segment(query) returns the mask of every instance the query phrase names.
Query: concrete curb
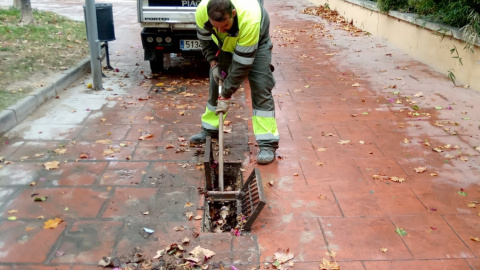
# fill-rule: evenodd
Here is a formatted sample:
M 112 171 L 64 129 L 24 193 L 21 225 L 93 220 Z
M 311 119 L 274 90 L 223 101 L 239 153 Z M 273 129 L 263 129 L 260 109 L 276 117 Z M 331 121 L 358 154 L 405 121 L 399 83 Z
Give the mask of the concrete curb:
M 89 57 L 81 61 L 75 66 L 58 75 L 51 84 L 33 91 L 26 97 L 13 105 L 0 112 L 0 134 L 1 134 L 11 129 L 20 123 L 41 105 L 60 94 L 63 90 L 81 77 L 91 71 L 90 61 Z

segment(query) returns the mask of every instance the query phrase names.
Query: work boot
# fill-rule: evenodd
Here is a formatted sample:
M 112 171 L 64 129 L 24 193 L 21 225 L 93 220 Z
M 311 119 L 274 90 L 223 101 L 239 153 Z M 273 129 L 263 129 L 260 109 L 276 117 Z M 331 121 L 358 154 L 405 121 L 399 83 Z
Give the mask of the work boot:
M 198 133 L 191 136 L 190 141 L 191 144 L 201 144 L 206 142 L 207 135 L 208 136 L 212 136 L 212 138 L 217 138 L 218 136 L 218 135 L 216 136 L 207 132 L 204 130 L 202 130 L 202 131 Z
M 257 156 L 257 164 L 263 165 L 267 165 L 273 162 L 275 158 L 275 151 L 270 149 L 267 149 L 263 148 L 265 149 L 260 149 L 260 151 Z

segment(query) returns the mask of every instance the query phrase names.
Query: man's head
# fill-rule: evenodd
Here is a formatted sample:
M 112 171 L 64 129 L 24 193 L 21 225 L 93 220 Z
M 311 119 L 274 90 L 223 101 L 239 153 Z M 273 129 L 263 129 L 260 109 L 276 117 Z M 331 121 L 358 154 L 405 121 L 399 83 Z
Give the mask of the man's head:
M 234 22 L 234 18 L 236 15 L 236 11 L 233 6 L 230 0 L 211 0 L 207 6 L 207 11 L 209 18 L 210 23 L 220 32 L 224 33 L 228 31 L 232 27 Z

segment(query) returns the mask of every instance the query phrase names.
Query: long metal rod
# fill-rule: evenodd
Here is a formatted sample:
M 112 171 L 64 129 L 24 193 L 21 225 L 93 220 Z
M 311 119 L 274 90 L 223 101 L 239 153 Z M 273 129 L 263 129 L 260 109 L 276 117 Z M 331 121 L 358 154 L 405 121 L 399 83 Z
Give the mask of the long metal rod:
M 219 189 L 220 191 L 224 191 L 224 142 L 223 138 L 224 136 L 223 131 L 224 127 L 223 114 L 221 111 L 219 114 L 219 138 L 218 136 L 219 144 L 219 180 L 218 178 L 219 185 Z M 219 80 L 219 96 L 220 98 L 222 92 L 223 82 L 222 80 Z

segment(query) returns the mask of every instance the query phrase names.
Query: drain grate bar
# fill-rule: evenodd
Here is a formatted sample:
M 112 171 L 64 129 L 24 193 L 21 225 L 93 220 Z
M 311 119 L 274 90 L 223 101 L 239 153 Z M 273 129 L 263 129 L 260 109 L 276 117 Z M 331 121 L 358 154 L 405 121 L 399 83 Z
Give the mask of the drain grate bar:
M 243 227 L 244 230 L 250 230 L 254 222 L 262 210 L 266 203 L 265 195 L 263 189 L 260 172 L 256 167 L 252 172 L 247 180 L 244 184 L 237 198 L 237 200 L 241 201 L 241 213 L 247 220 Z

